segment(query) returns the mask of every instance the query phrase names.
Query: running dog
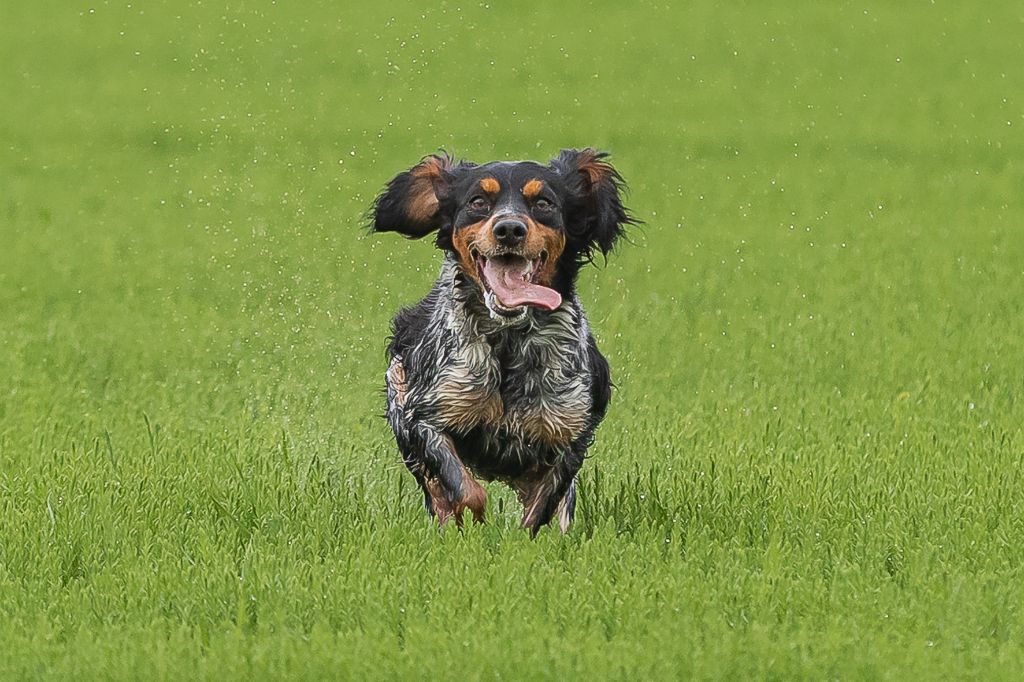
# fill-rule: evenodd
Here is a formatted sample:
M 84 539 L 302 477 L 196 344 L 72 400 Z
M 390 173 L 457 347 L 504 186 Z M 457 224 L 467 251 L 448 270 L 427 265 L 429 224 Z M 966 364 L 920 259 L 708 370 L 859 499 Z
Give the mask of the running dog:
M 563 151 L 547 165 L 529 161 L 477 164 L 456 160 L 446 154 L 432 155 L 392 179 L 374 203 L 372 230 L 419 238 L 432 234 L 444 255 L 439 277 L 424 300 L 397 313 L 388 350 L 387 417 L 405 464 L 423 491 L 426 509 L 443 525 L 452 518 L 459 525 L 466 509 L 480 522 L 485 516 L 486 492 L 477 479 L 503 481 L 515 490 L 523 506 L 522 524 L 533 534 L 556 518 L 563 533 L 573 520 L 576 498 L 576 477 L 606 411 L 612 387 L 608 364 L 597 347 L 575 289 L 576 274 L 599 253 L 606 255 L 634 220 L 622 204 L 623 180 L 603 153 L 589 149 Z

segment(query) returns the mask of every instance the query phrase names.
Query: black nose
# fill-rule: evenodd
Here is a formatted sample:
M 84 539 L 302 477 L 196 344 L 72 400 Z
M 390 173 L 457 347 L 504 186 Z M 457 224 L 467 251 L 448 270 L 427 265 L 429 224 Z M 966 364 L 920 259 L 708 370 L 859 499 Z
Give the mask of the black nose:
M 494 225 L 493 230 L 494 236 L 501 245 L 509 247 L 515 246 L 519 244 L 525 239 L 527 232 L 527 227 L 522 221 L 513 219 L 505 219 L 498 222 Z

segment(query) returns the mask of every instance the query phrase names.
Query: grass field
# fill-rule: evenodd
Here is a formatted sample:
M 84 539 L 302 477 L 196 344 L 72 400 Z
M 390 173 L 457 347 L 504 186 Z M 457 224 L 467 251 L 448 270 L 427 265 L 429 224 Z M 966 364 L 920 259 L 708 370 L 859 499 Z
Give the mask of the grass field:
M 436 4 L 96 3 L 5 3 L 0 20 L 0 678 L 442 678 L 1015 679 L 1024 665 L 1024 17 L 1019 3 L 742 3 Z M 580 289 L 619 389 L 582 476 L 579 520 L 568 536 L 520 532 L 513 496 L 491 485 L 491 522 L 459 533 L 432 528 L 382 417 L 383 351 L 391 313 L 426 292 L 439 264 L 431 246 L 362 230 L 371 199 L 389 177 L 440 146 L 470 159 L 549 158 L 564 146 L 607 148 L 630 185 L 629 204 L 646 225 L 604 265 L 585 272 Z

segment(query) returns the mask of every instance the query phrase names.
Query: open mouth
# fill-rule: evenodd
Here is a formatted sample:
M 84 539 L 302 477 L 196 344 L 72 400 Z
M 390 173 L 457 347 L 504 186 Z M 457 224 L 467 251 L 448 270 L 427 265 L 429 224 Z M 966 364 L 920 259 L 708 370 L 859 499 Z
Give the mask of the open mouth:
M 533 306 L 548 310 L 555 310 L 561 305 L 562 299 L 560 294 L 555 290 L 537 283 L 540 273 L 548 254 L 543 252 L 536 258 L 530 259 L 518 254 L 507 253 L 485 256 L 474 249 L 471 253 L 478 269 L 478 274 L 485 290 L 485 302 L 491 312 L 507 317 L 514 317 L 524 312 L 524 306 Z

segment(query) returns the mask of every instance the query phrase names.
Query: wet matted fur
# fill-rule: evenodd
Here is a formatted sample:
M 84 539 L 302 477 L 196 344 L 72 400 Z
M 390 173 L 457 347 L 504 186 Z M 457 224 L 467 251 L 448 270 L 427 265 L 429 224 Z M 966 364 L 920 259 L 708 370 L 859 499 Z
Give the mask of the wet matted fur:
M 575 479 L 607 408 L 611 390 L 608 364 L 597 348 L 575 288 L 577 273 L 598 252 L 606 255 L 633 220 L 621 203 L 622 179 L 600 151 L 567 149 L 549 163 L 495 162 L 480 165 L 433 154 L 392 180 L 374 203 L 373 231 L 394 231 L 414 239 L 433 233 L 444 258 L 438 279 L 424 300 L 399 312 L 394 319 L 387 374 L 387 416 L 404 461 L 423 491 L 426 509 L 443 524 L 453 517 L 458 524 L 467 509 L 478 522 L 484 519 L 487 494 L 476 479 L 504 481 L 516 491 L 523 506 L 522 524 L 533 533 L 556 518 L 563 533 L 572 521 L 576 497 Z

